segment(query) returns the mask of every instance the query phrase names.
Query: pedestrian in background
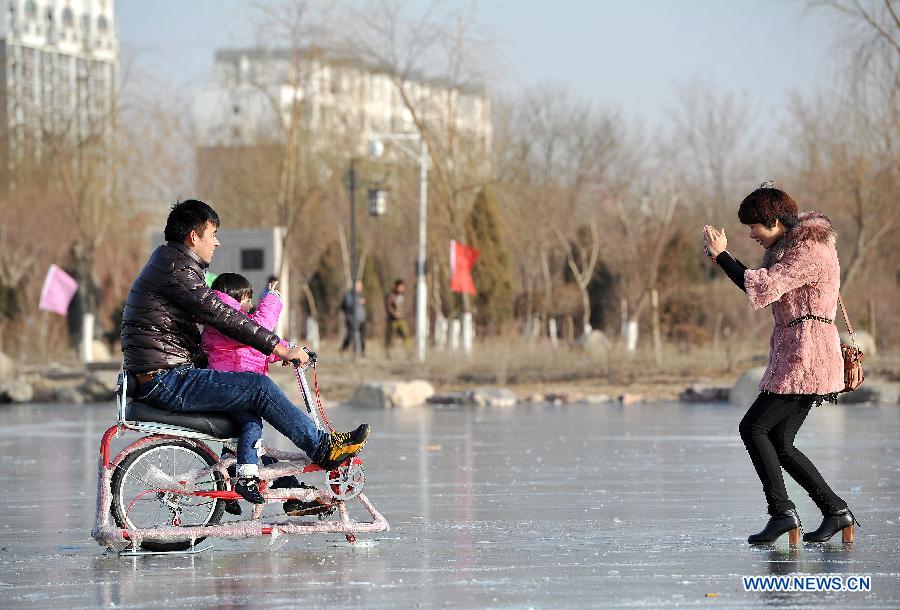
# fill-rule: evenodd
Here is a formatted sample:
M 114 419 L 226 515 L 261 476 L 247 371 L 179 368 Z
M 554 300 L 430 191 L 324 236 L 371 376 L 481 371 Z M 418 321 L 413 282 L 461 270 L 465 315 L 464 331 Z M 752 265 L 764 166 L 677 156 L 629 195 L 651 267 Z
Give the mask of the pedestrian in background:
M 340 305 L 340 309 L 343 313 L 345 318 L 346 335 L 341 347 L 341 351 L 345 351 L 348 347 L 353 346 L 355 352 L 357 348 L 357 340 L 360 354 L 365 354 L 365 329 L 367 317 L 366 306 L 366 300 L 363 294 L 363 284 L 361 280 L 356 280 L 354 287 L 345 294 Z
M 402 341 L 405 349 L 408 347 L 411 334 L 405 318 L 405 310 L 406 300 L 405 296 L 406 288 L 406 282 L 402 279 L 396 279 L 393 288 L 385 297 L 386 322 L 385 339 L 385 349 L 388 356 L 394 337 L 399 337 Z

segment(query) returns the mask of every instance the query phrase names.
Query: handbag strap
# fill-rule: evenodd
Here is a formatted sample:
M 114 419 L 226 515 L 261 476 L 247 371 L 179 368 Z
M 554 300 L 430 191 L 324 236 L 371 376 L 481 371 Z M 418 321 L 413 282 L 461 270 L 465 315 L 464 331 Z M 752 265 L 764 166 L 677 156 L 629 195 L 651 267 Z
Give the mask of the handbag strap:
M 847 313 L 842 297 L 839 292 L 838 300 L 846 326 L 847 326 L 848 332 L 855 347 L 855 333 L 852 326 Z

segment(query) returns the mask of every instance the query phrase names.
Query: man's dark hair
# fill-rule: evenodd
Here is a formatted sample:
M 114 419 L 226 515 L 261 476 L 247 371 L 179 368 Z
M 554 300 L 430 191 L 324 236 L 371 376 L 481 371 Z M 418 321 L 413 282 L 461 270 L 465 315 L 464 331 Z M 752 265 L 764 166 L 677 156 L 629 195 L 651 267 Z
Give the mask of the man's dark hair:
M 404 285 L 407 283 L 402 279 L 396 279 L 394 283 L 394 288 L 396 288 L 400 286 L 400 285 Z
M 211 285 L 211 289 L 227 294 L 239 302 L 245 298 L 252 298 L 252 285 L 246 277 L 236 273 L 223 273 L 218 275 Z
M 777 188 L 762 187 L 755 190 L 751 193 L 741 202 L 738 214 L 740 222 L 745 225 L 756 224 L 761 224 L 770 229 L 775 226 L 775 221 L 779 220 L 788 230 L 798 223 L 798 207 L 795 201 L 785 192 Z
M 220 224 L 219 216 L 211 206 L 199 200 L 189 199 L 182 201 L 176 202 L 172 207 L 168 216 L 164 232 L 166 241 L 183 243 L 193 229 L 201 236 L 209 221 L 217 228 Z

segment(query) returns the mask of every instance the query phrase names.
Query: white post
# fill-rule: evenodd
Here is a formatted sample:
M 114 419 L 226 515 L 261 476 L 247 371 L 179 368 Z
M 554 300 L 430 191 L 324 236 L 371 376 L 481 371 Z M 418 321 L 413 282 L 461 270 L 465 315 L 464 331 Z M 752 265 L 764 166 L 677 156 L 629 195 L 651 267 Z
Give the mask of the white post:
M 557 323 L 556 319 L 551 317 L 548 322 L 548 332 L 550 339 L 551 345 L 555 350 L 558 346 L 558 332 Z
M 462 349 L 464 354 L 471 354 L 473 348 L 474 330 L 473 317 L 470 312 L 463 313 L 462 322 Z
M 626 325 L 625 341 L 626 345 L 626 350 L 629 352 L 635 352 L 637 343 L 639 331 L 637 321 L 629 320 Z
M 81 350 L 81 358 L 83 362 L 88 363 L 93 362 L 93 349 L 94 327 L 95 316 L 91 313 L 85 313 L 83 316 Z
M 282 247 L 284 243 L 286 231 L 286 227 L 275 227 L 273 231 L 274 247 L 274 263 L 271 268 L 272 272 L 277 275 L 279 282 L 276 290 L 282 295 L 283 307 L 274 332 L 280 337 L 290 336 L 291 322 L 291 302 L 290 271 L 289 262 Z
M 306 321 L 306 341 L 311 346 L 312 350 L 318 352 L 320 348 L 320 337 L 319 326 L 316 319 L 311 316 L 307 316 Z
M 425 274 L 427 215 L 427 188 L 428 166 L 429 162 L 427 146 L 425 138 L 420 136 L 421 149 L 420 156 L 420 204 L 419 227 L 419 242 L 417 268 L 416 317 L 416 333 L 418 360 L 423 363 L 426 358 L 426 352 L 428 331 L 427 308 L 427 286 Z
M 450 321 L 449 330 L 449 347 L 451 351 L 458 351 L 460 346 L 460 342 L 461 326 L 459 318 L 455 318 Z
M 434 330 L 435 342 L 436 347 L 441 350 L 445 349 L 447 345 L 447 338 L 449 327 L 449 323 L 445 316 L 439 311 L 437 311 Z

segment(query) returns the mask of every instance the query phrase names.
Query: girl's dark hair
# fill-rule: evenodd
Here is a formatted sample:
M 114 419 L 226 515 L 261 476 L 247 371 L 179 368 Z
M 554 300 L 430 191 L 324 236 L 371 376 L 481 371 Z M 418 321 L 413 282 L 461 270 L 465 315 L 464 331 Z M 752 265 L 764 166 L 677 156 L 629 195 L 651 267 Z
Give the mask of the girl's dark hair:
M 751 193 L 741 202 L 738 214 L 740 222 L 745 225 L 756 224 L 761 224 L 770 229 L 775 226 L 775 221 L 779 220 L 788 230 L 798 223 L 798 207 L 795 201 L 785 192 L 777 188 L 765 186 L 758 188 Z
M 252 298 L 253 291 L 251 283 L 242 275 L 235 273 L 223 273 L 218 275 L 211 285 L 211 289 L 227 294 L 239 302 L 245 298 Z

